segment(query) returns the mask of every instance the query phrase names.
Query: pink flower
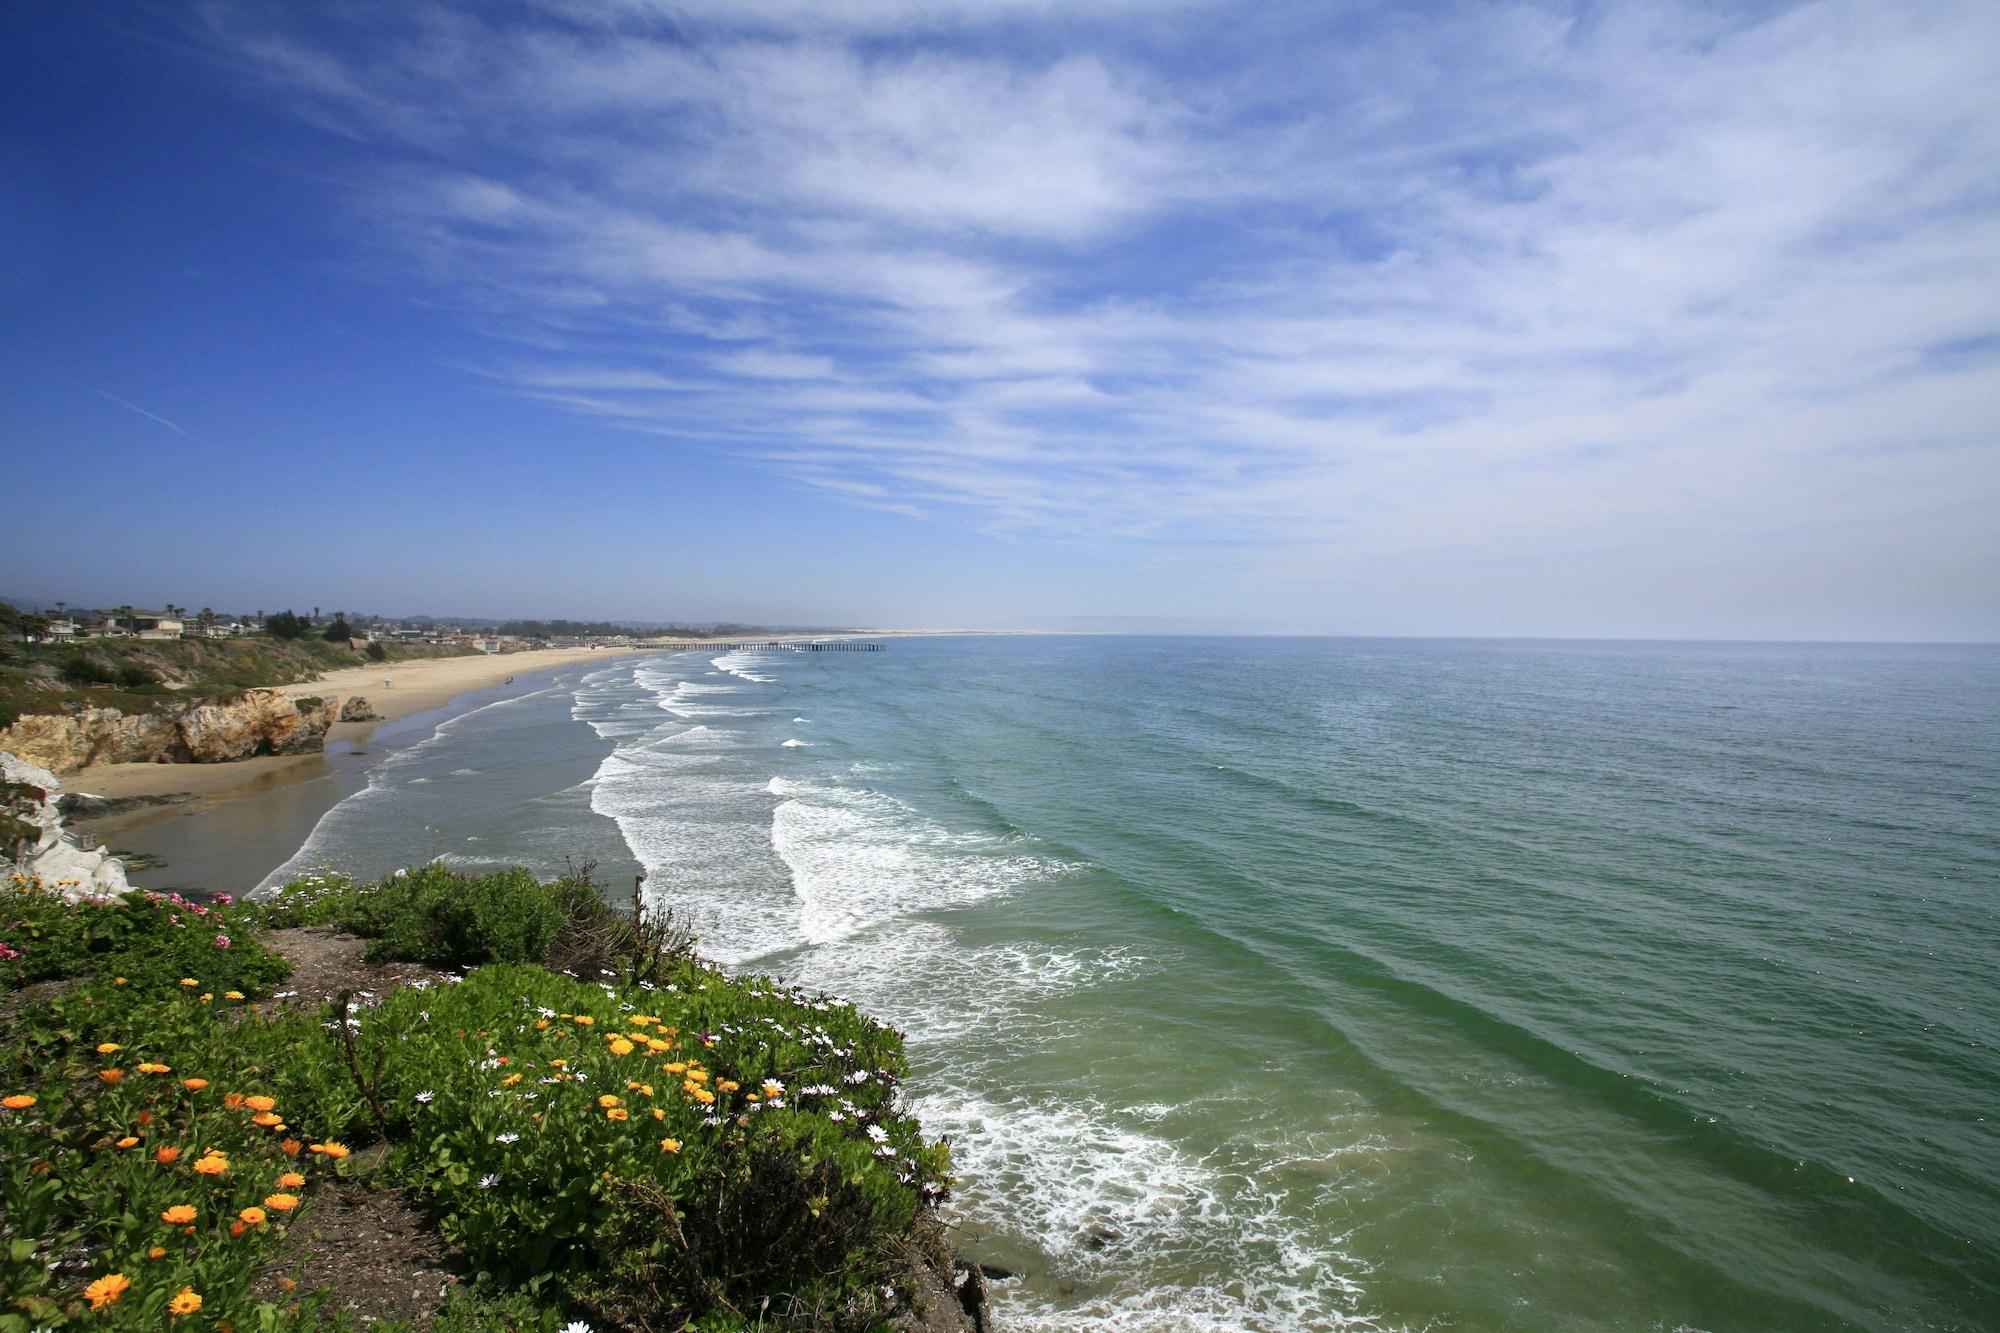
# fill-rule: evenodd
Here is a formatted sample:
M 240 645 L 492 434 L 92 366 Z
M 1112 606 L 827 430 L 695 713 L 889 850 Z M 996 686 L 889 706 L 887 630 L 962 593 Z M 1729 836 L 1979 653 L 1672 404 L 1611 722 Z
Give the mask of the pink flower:
M 215 938 L 215 947 L 219 949 L 227 949 L 231 946 L 231 941 L 229 936 L 225 934 L 218 934 Z
M 233 895 L 226 893 L 219 893 L 214 896 L 213 901 L 215 905 L 225 907 L 233 904 L 234 900 Z

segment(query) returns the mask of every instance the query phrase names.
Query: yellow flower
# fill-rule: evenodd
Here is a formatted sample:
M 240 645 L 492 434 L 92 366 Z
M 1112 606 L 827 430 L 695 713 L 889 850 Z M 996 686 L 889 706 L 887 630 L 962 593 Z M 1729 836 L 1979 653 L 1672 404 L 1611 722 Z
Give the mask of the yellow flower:
M 154 1155 L 157 1162 L 162 1165 L 169 1165 L 176 1161 L 181 1155 L 181 1151 L 178 1147 L 167 1145 L 157 1149 Z
M 202 1304 L 202 1297 L 190 1288 L 184 1287 L 169 1301 L 168 1310 L 173 1316 L 186 1316 L 198 1311 Z
M 606 1115 L 609 1120 L 616 1122 L 622 1122 L 629 1119 L 629 1113 L 623 1107 L 613 1107 L 606 1110 Z
M 137 1137 L 131 1136 L 125 1136 L 117 1141 L 115 1146 L 121 1150 L 130 1148 L 137 1145 L 140 1141 Z
M 652 1109 L 652 1117 L 657 1120 L 664 1120 L 666 1114 L 664 1110 L 659 1108 Z
M 549 1019 L 541 1019 L 536 1022 L 535 1026 L 537 1030 L 546 1030 L 550 1025 Z
M 632 1054 L 636 1048 L 634 1043 L 622 1037 L 612 1039 L 608 1046 L 612 1054 L 620 1057 Z
M 246 998 L 243 992 L 236 990 L 230 990 L 225 993 L 225 998 L 234 1001 L 240 1001 Z
M 351 1152 L 345 1145 L 332 1141 L 325 1143 L 310 1145 L 310 1150 L 315 1153 L 323 1155 L 332 1160 L 338 1160 L 346 1158 Z
M 193 1205 L 182 1204 L 171 1206 L 160 1214 L 162 1221 L 174 1225 L 182 1225 L 193 1222 L 197 1216 L 197 1210 Z
M 130 1280 L 121 1274 L 113 1273 L 96 1279 L 87 1286 L 84 1293 L 94 1312 L 116 1303 L 131 1284 Z
M 35 1105 L 39 1099 L 34 1095 L 30 1094 L 12 1094 L 0 1100 L 0 1105 L 4 1105 L 7 1109 L 18 1110 L 26 1109 Z
M 677 1061 L 663 1064 L 662 1068 L 664 1072 L 677 1075 L 685 1073 L 689 1067 L 686 1063 Z
M 239 1211 L 238 1218 L 247 1225 L 262 1225 L 267 1219 L 267 1215 L 264 1209 L 256 1206 L 248 1206 Z
M 293 1194 L 280 1192 L 269 1195 L 262 1201 L 266 1207 L 275 1211 L 288 1212 L 296 1208 L 299 1202 L 298 1198 Z
M 274 1127 L 283 1128 L 283 1118 L 270 1111 L 263 1111 L 252 1118 L 253 1123 L 261 1127 L 269 1128 Z
M 720 1091 L 732 1093 L 739 1090 L 740 1086 L 738 1082 L 731 1080 L 717 1080 L 717 1086 Z
M 198 998 L 199 1002 L 207 1003 L 212 1001 L 214 997 L 212 992 L 204 992 Z
M 123 976 L 118 976 L 114 978 L 114 985 L 122 987 L 128 984 L 127 979 Z
M 668 1153 L 680 1153 L 682 1145 L 680 1140 L 669 1137 L 661 1139 L 660 1146 L 662 1151 Z
M 259 1095 L 244 1097 L 244 1104 L 256 1111 L 263 1112 L 272 1111 L 275 1107 L 275 1100 L 269 1096 Z
M 96 1048 L 97 1053 L 107 1055 L 115 1053 L 122 1049 L 121 1045 L 117 1043 L 108 1041 L 98 1045 Z
M 576 1015 L 573 1020 L 577 1024 L 583 1026 L 593 1026 L 595 1021 L 593 1017 L 586 1015 Z
M 196 1161 L 193 1168 L 197 1173 L 209 1176 L 218 1176 L 228 1171 L 229 1165 L 227 1159 L 219 1154 L 212 1153 Z
M 179 985 L 183 987 L 190 988 L 196 987 L 200 984 L 198 980 L 194 978 L 189 977 L 180 979 Z
M 171 1067 L 162 1063 L 152 1062 L 144 1062 L 137 1066 L 139 1072 L 147 1074 L 163 1074 L 171 1072 Z
M 209 1086 L 208 1080 L 200 1078 L 187 1078 L 182 1081 L 184 1088 L 190 1091 L 200 1091 Z
M 306 1183 L 306 1177 L 296 1172 L 286 1172 L 279 1177 L 278 1184 L 288 1189 L 302 1188 Z
M 622 1105 L 622 1099 L 612 1094 L 606 1094 L 600 1096 L 597 1100 L 599 1106 L 603 1108 L 613 1108 Z
M 502 1083 L 504 1087 L 510 1087 L 515 1086 L 523 1081 L 523 1075 L 519 1073 L 514 1073 L 503 1079 Z

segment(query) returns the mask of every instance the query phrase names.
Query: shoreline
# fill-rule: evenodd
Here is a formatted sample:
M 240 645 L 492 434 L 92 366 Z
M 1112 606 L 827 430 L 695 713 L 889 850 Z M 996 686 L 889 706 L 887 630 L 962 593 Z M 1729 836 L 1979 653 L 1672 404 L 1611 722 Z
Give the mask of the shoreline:
M 328 729 L 324 751 L 294 756 L 263 756 L 224 763 L 145 763 L 90 766 L 62 777 L 62 791 L 117 799 L 192 796 L 193 800 L 147 805 L 97 817 L 81 816 L 68 822 L 78 834 L 128 860 L 128 879 L 139 888 L 245 892 L 296 851 L 327 810 L 344 798 L 365 765 L 377 728 L 446 707 L 466 696 L 506 685 L 510 680 L 600 658 L 607 660 L 655 651 L 643 648 L 562 649 L 370 664 L 327 673 L 318 680 L 274 687 L 293 697 L 365 697 L 379 716 L 366 722 L 336 722 Z

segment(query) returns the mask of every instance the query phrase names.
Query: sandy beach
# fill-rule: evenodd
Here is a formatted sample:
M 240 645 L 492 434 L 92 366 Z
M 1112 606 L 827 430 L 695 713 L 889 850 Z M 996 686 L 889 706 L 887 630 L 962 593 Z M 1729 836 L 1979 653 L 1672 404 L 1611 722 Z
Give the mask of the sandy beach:
M 364 746 L 379 724 L 443 705 L 461 694 L 503 683 L 511 677 L 583 660 L 644 651 L 639 649 L 560 649 L 369 664 L 327 673 L 315 681 L 277 686 L 292 697 L 365 697 L 379 716 L 375 722 L 335 723 L 326 739 Z M 186 793 L 212 799 L 264 791 L 281 782 L 294 781 L 322 770 L 326 761 L 320 755 L 270 756 L 222 764 L 162 764 L 152 763 L 92 765 L 62 779 L 65 790 L 118 798 Z
M 328 673 L 318 680 L 276 687 L 293 696 L 365 697 L 379 716 L 371 722 L 337 723 L 327 732 L 328 752 L 293 756 L 269 756 L 228 763 L 123 764 L 90 766 L 62 778 L 65 791 L 115 798 L 192 797 L 73 822 L 77 832 L 136 859 L 129 863 L 131 881 L 148 888 L 193 887 L 242 891 L 292 853 L 323 812 L 341 797 L 378 726 L 444 705 L 459 696 L 504 684 L 511 678 L 582 661 L 648 651 L 644 649 L 561 649 L 370 664 Z

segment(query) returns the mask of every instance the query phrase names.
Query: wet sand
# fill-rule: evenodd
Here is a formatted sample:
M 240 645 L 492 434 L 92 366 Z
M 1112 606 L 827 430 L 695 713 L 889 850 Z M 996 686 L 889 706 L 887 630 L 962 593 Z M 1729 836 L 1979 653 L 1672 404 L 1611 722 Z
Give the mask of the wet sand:
M 400 744 L 421 738 L 431 726 L 458 711 L 467 696 L 505 689 L 509 678 L 522 680 L 571 663 L 644 651 L 640 649 L 578 649 L 376 664 L 329 673 L 317 681 L 279 687 L 291 696 L 366 697 L 380 717 L 367 723 L 337 723 L 329 730 L 325 753 L 283 757 L 264 757 L 222 764 L 129 764 L 92 766 L 62 778 L 63 790 L 115 798 L 189 794 L 195 800 L 70 821 L 76 835 L 137 858 L 128 864 L 128 879 L 144 888 L 246 892 L 301 846 L 325 811 L 359 786 L 376 731 L 386 727 Z

